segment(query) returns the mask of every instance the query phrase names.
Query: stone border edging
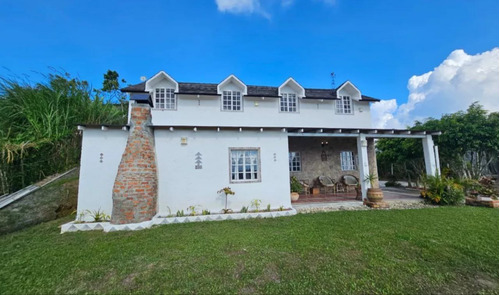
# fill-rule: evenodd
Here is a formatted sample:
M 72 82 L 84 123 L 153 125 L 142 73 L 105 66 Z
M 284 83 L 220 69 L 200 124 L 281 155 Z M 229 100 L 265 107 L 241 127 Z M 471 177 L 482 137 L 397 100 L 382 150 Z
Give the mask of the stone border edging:
M 261 212 L 251 213 L 243 213 L 221 214 L 175 217 L 155 217 L 151 220 L 138 223 L 124 224 L 112 224 L 108 222 L 84 223 L 76 223 L 74 221 L 61 225 L 61 233 L 81 231 L 102 230 L 105 232 L 124 231 L 135 231 L 149 228 L 155 225 L 173 224 L 178 223 L 199 222 L 212 221 L 235 220 L 245 219 L 266 218 L 272 218 L 296 215 L 297 212 L 294 208 L 284 211 Z

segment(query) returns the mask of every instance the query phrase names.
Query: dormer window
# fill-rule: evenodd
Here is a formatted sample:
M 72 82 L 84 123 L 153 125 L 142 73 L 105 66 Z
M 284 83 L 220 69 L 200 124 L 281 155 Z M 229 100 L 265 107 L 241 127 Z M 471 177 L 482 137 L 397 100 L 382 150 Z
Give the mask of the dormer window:
M 283 112 L 296 112 L 298 111 L 297 104 L 297 98 L 296 94 L 292 93 L 282 93 L 280 100 L 280 111 Z
M 173 88 L 155 88 L 154 98 L 154 108 L 157 109 L 175 110 L 176 108 L 176 102 L 175 93 Z
M 352 103 L 350 96 L 341 96 L 339 100 L 336 101 L 336 113 L 339 114 L 353 114 Z
M 292 78 L 288 78 L 278 89 L 278 96 L 280 96 L 280 112 L 298 112 L 298 99 L 305 97 L 305 89 Z
M 241 111 L 242 109 L 242 105 L 241 92 L 239 91 L 223 91 L 222 98 L 222 110 L 231 111 Z

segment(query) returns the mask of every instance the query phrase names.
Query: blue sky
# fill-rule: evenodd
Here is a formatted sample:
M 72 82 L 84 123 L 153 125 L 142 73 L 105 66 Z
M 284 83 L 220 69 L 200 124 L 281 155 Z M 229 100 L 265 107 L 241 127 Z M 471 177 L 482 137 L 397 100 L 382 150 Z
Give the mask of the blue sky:
M 59 68 L 90 82 L 96 87 L 101 87 L 103 73 L 110 69 L 116 70 L 128 83 L 137 84 L 141 75 L 149 77 L 162 69 L 179 81 L 218 83 L 230 74 L 234 74 L 247 84 L 279 86 L 290 75 L 305 87 L 316 88 L 331 88 L 330 72 L 335 72 L 337 85 L 346 80 L 352 81 L 364 94 L 392 101 L 380 110 L 381 115 L 391 114 L 395 119 L 401 105 L 408 105 L 412 92 L 407 89 L 411 76 L 420 76 L 440 66 L 455 50 L 463 49 L 465 55 L 457 56 L 458 60 L 467 61 L 469 56 L 478 56 L 499 47 L 499 5 L 497 0 L 456 1 L 290 0 L 123 1 L 0 1 L 0 27 L 3 43 L 0 47 L 0 76 L 29 74 L 34 82 L 41 78 L 32 71 L 47 73 L 50 67 Z M 484 64 L 498 63 L 498 49 Z M 498 98 L 498 77 L 497 82 L 489 85 Z M 489 76 L 498 74 L 498 64 Z M 420 117 L 416 113 L 411 119 Z

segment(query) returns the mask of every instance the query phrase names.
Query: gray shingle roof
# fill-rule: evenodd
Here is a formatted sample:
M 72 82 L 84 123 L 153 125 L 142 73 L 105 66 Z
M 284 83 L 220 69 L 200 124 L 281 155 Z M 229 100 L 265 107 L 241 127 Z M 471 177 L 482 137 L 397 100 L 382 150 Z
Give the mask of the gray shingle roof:
M 179 93 L 182 94 L 217 95 L 217 84 L 209 83 L 195 83 L 179 82 Z M 247 96 L 266 97 L 278 97 L 278 87 L 266 86 L 261 86 L 247 85 Z M 338 99 L 333 89 L 321 89 L 305 88 L 305 95 L 304 99 L 317 99 L 334 100 Z M 122 92 L 145 92 L 145 82 L 134 85 L 131 85 L 121 89 Z M 379 99 L 363 95 L 361 101 L 366 101 L 373 102 L 380 101 Z
M 130 85 L 121 89 L 121 92 L 144 92 L 145 90 L 145 86 L 146 82 L 143 82 L 138 84 L 132 85 Z

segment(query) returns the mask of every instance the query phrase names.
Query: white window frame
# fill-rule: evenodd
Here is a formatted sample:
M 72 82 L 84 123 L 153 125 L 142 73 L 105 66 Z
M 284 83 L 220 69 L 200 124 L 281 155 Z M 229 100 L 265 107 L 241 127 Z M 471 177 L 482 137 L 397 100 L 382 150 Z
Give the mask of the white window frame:
M 229 147 L 229 183 L 246 183 L 261 182 L 261 169 L 260 152 L 260 148 L 250 147 L 246 147 L 242 148 L 238 147 Z
M 341 170 L 344 171 L 348 171 L 357 170 L 356 159 L 354 152 L 350 151 L 341 151 L 340 154 L 340 160 Z
M 302 170 L 301 152 L 289 152 L 289 171 L 292 172 L 301 172 Z
M 243 103 L 242 96 L 240 91 L 236 91 L 226 90 L 222 92 L 221 99 L 221 110 L 226 111 L 242 111 L 243 109 Z
M 342 96 L 337 100 L 336 101 L 336 113 L 339 114 L 352 114 L 354 113 L 353 109 L 353 105 L 352 100 L 350 96 Z
M 160 88 L 155 88 L 154 93 L 154 107 L 155 109 L 164 110 L 176 110 L 177 108 L 177 101 L 175 93 L 175 89 L 171 88 L 159 87 Z
M 299 111 L 298 105 L 299 106 L 297 95 L 294 93 L 282 93 L 281 97 L 280 98 L 280 112 L 290 112 L 295 113 Z

